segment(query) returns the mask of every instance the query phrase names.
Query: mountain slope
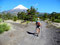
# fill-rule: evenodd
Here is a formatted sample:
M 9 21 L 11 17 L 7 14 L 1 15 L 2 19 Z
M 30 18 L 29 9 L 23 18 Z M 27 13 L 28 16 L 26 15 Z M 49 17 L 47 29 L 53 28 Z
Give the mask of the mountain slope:
M 25 11 L 29 8 L 27 8 L 22 5 L 18 5 L 18 6 L 10 10 L 7 11 L 11 13 L 16 13 L 17 14 L 19 12 L 27 12 Z

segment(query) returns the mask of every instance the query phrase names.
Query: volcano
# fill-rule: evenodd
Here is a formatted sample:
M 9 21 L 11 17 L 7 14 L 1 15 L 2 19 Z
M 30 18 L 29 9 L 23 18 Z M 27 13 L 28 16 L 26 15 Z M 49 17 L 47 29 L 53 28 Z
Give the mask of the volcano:
M 26 7 L 22 5 L 20 5 L 16 6 L 16 7 L 12 9 L 7 11 L 8 12 L 17 14 L 19 12 L 26 12 L 28 8 L 26 8 Z

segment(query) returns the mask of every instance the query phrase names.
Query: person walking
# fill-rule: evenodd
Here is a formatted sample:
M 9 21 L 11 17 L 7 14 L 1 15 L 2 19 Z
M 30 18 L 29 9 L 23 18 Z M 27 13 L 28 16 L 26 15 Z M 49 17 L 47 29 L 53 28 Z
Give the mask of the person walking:
M 40 34 L 40 29 L 41 25 L 40 20 L 41 19 L 37 18 L 36 23 L 36 30 L 35 34 L 38 38 L 39 32 Z

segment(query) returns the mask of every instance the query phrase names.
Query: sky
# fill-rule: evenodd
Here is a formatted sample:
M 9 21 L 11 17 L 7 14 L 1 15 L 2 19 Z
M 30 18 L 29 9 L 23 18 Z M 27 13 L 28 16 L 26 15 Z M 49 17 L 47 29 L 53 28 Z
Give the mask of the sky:
M 33 6 L 37 9 L 38 8 L 37 12 L 38 11 L 42 13 L 49 13 L 56 12 L 60 13 L 60 0 L 0 0 L 0 12 L 5 11 L 12 9 L 17 6 L 20 5 L 22 5 L 26 7 L 27 8 L 31 8 L 29 7 Z

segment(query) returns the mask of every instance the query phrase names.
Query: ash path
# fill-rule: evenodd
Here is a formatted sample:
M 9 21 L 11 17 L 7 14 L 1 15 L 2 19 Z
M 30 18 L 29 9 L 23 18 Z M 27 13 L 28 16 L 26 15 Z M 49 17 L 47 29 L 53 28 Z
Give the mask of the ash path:
M 58 29 L 52 26 L 47 27 L 47 24 L 45 22 L 41 21 L 42 25 L 41 31 L 40 32 L 39 37 L 37 37 L 33 35 L 27 33 L 27 31 L 32 32 L 32 33 L 35 32 L 35 25 L 33 24 L 29 24 L 28 26 L 24 25 L 22 25 L 18 23 L 6 22 L 12 24 L 12 29 L 10 31 L 6 32 L 4 32 L 4 33 L 0 35 L 0 45 L 60 45 L 60 32 L 59 34 L 60 29 Z

